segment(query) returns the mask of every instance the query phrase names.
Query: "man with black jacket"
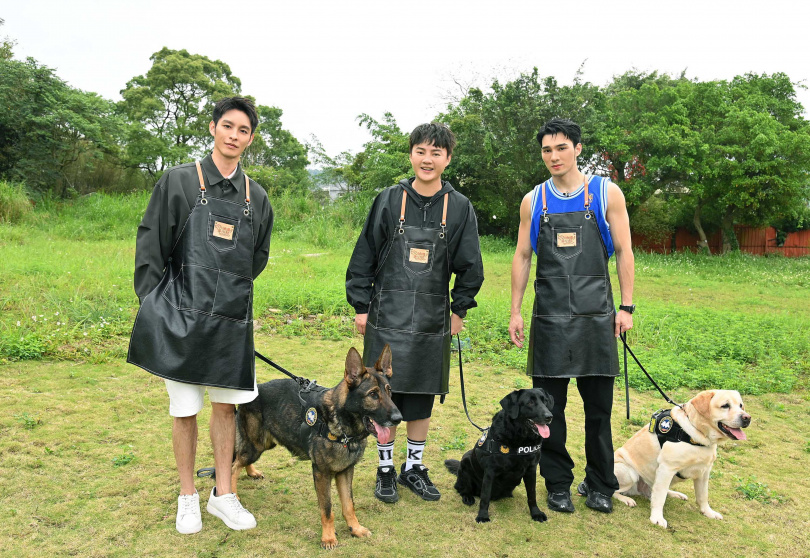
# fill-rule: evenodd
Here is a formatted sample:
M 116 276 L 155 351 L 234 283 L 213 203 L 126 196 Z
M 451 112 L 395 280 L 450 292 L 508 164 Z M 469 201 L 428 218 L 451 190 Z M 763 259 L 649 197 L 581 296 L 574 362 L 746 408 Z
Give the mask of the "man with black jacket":
M 348 266 L 346 278 L 347 299 L 356 311 L 355 326 L 364 337 L 364 362 L 371 366 L 386 344 L 391 346 L 396 371 L 391 381 L 392 397 L 407 424 L 407 458 L 397 478 L 393 461 L 394 431 L 390 443 L 378 445 L 379 460 L 375 497 L 391 504 L 399 499 L 396 482 L 406 486 L 425 500 L 437 501 L 441 495 L 433 484 L 422 461 L 435 395 L 445 396 L 448 392 L 451 335 L 461 331 L 467 311 L 477 305 L 475 299 L 484 279 L 475 212 L 469 200 L 440 178 L 451 159 L 456 138 L 445 125 L 435 122 L 418 126 L 410 135 L 410 159 L 415 176 L 383 191 L 374 200 Z M 453 291 L 448 293 L 452 273 L 456 275 Z
M 202 160 L 167 169 L 157 183 L 137 233 L 134 286 L 141 305 L 132 331 L 127 361 L 164 379 L 169 397 L 169 413 L 173 418 L 172 441 L 180 482 L 176 528 L 182 534 L 196 533 L 203 527 L 193 473 L 197 442 L 197 414 L 201 411 L 206 389 L 212 405 L 210 432 L 216 469 L 216 484 L 208 501 L 207 510 L 234 530 L 255 528 L 256 520 L 240 503 L 230 486 L 235 434 L 234 406 L 254 400 L 258 394 L 254 371 L 252 303 L 253 281 L 266 266 L 274 215 L 266 191 L 244 174 L 239 163 L 241 154 L 251 143 L 259 119 L 252 101 L 241 97 L 228 97 L 215 104 L 209 130 L 214 139 L 213 152 Z

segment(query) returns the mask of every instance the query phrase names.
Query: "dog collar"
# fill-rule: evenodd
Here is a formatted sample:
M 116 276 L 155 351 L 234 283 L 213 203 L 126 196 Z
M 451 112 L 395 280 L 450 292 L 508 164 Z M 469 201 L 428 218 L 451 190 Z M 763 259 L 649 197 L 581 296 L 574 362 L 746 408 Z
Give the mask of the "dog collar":
M 660 410 L 652 415 L 649 427 L 649 432 L 656 434 L 661 447 L 667 442 L 679 443 L 680 442 L 686 442 L 692 445 L 705 447 L 704 444 L 697 442 L 687 433 L 683 429 L 671 416 L 671 410 Z
M 486 453 L 495 454 L 527 456 L 537 453 L 541 450 L 542 442 L 533 445 L 521 446 L 510 446 L 496 439 L 489 436 L 489 429 L 485 429 L 482 434 L 477 443 L 477 447 L 482 451 Z

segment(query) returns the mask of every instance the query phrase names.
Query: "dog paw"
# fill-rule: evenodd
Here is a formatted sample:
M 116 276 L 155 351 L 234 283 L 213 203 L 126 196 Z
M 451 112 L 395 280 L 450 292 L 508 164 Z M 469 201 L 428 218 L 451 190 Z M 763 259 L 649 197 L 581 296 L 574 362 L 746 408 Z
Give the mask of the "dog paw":
M 323 538 L 321 541 L 321 545 L 323 549 L 328 550 L 333 550 L 337 545 L 337 539 L 334 537 L 330 538 Z
M 248 465 L 245 469 L 246 473 L 250 478 L 257 479 L 263 479 L 264 477 L 263 473 L 257 469 L 252 465 Z
M 476 522 L 479 523 L 487 523 L 491 521 L 489 517 L 490 516 L 482 516 L 480 515 L 476 517 Z
M 688 496 L 686 494 L 679 492 L 670 490 L 669 492 L 668 490 L 668 497 L 671 497 L 683 500 L 688 500 Z
M 616 493 L 614 493 L 614 497 L 621 502 L 625 504 L 630 507 L 636 507 L 637 504 L 635 500 L 627 496 Z
M 548 519 L 545 513 L 543 512 L 538 508 L 536 509 L 531 511 L 530 513 L 532 520 L 539 522 L 544 522 Z
M 475 498 L 471 496 L 467 495 L 463 495 L 465 496 L 462 496 L 462 502 L 466 505 L 470 506 L 474 504 L 475 502 Z
M 373 533 L 368 529 L 360 525 L 349 528 L 352 536 L 359 538 L 369 537 Z
M 711 509 L 712 508 L 708 508 L 705 510 L 701 510 L 701 513 L 707 517 L 711 519 L 722 520 L 723 518 L 722 514 Z
M 664 516 L 659 516 L 651 515 L 650 520 L 654 525 L 658 525 L 664 528 L 668 527 L 667 526 L 667 521 L 662 517 Z

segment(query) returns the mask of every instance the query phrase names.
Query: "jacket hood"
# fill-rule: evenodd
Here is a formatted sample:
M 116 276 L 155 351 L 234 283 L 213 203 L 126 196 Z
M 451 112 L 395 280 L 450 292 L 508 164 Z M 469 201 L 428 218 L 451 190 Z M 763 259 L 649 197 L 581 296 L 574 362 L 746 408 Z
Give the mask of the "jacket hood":
M 423 204 L 422 199 L 413 187 L 413 181 L 416 179 L 412 177 L 413 178 L 403 179 L 399 182 L 399 185 L 403 186 L 413 200 L 420 206 Z M 435 194 L 431 197 L 431 201 L 446 193 L 455 191 L 451 184 L 446 181 L 442 181 L 442 188 Z

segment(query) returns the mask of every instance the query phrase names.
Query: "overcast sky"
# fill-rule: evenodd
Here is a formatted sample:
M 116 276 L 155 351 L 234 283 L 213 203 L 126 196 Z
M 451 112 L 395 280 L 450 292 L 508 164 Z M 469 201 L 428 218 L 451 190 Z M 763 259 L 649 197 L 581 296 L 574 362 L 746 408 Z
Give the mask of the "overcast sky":
M 6 19 L 0 34 L 16 41 L 15 58 L 33 57 L 75 87 L 118 101 L 128 79 L 149 71 L 151 55 L 165 46 L 223 60 L 242 81 L 242 92 L 283 110 L 282 124 L 303 142 L 314 133 L 332 156 L 343 150 L 359 151 L 370 136 L 355 120 L 363 112 L 380 119 L 385 111 L 391 111 L 404 131 L 434 117 L 458 89 L 453 80 L 485 86 L 495 76 L 508 79 L 537 66 L 542 75 L 553 75 L 562 83 L 570 83 L 584 61 L 584 79 L 600 86 L 633 67 L 645 71 L 657 70 L 704 80 L 727 79 L 748 72 L 786 72 L 794 82 L 810 83 L 810 3 L 804 1 L 694 0 L 532 1 L 354 1 L 350 0 L 228 1 L 8 0 L 0 10 L 0 18 Z M 810 92 L 801 89 L 797 98 L 810 109 Z

